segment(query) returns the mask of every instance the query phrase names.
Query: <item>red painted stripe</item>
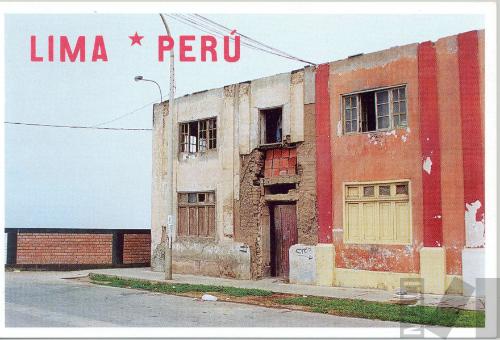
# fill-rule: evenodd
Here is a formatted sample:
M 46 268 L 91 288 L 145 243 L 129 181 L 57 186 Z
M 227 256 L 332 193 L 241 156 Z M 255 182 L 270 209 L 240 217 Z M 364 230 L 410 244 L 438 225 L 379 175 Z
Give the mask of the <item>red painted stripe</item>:
M 329 82 L 329 64 L 323 64 L 318 66 L 315 77 L 316 113 L 316 157 L 317 161 L 316 168 L 316 183 L 317 197 L 318 219 L 318 243 L 332 243 L 332 220 L 332 164 L 330 138 L 330 105 Z
M 420 135 L 422 158 L 423 164 L 428 158 L 432 163 L 430 171 L 422 170 L 424 245 L 426 247 L 439 247 L 443 244 L 441 209 L 441 165 L 440 156 L 439 123 L 438 95 L 437 84 L 437 65 L 435 48 L 431 42 L 426 42 L 418 45 L 418 72 L 419 92 L 420 114 Z
M 482 113 L 480 99 L 480 76 L 478 36 L 476 31 L 463 33 L 458 35 L 458 59 L 460 86 L 460 95 L 462 130 L 463 166 L 464 174 L 464 204 L 470 204 L 478 200 L 481 202 L 481 208 L 477 210 L 476 220 L 481 220 L 484 216 L 485 197 L 484 186 L 484 143 L 481 119 Z

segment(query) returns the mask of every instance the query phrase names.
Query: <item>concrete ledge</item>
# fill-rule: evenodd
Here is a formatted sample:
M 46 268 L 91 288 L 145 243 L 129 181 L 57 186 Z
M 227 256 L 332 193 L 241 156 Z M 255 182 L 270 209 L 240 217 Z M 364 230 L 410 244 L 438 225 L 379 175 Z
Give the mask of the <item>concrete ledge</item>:
M 334 286 L 335 257 L 335 252 L 333 244 L 316 244 L 316 284 L 322 286 Z
M 463 296 L 470 296 L 485 297 L 485 289 L 484 280 L 479 280 L 485 278 L 485 253 L 484 248 L 464 248 L 462 251 L 462 266 L 463 288 Z
M 222 241 L 194 239 L 185 239 L 179 238 L 173 245 L 172 269 L 175 274 L 188 274 L 245 279 L 251 279 L 250 268 L 250 249 L 243 243 L 228 241 Z M 156 250 L 153 254 L 153 264 L 152 269 L 155 271 L 163 271 L 164 259 L 164 250 L 163 245 L 158 245 Z
M 441 247 L 424 247 L 420 249 L 420 276 L 423 280 L 423 293 L 440 294 L 445 294 L 446 288 L 446 257 L 445 248 Z
M 403 273 L 379 271 L 372 271 L 340 268 L 336 268 L 335 275 L 335 286 L 358 288 L 372 288 L 393 291 L 401 286 L 401 278 L 418 278 L 421 276 L 417 273 Z

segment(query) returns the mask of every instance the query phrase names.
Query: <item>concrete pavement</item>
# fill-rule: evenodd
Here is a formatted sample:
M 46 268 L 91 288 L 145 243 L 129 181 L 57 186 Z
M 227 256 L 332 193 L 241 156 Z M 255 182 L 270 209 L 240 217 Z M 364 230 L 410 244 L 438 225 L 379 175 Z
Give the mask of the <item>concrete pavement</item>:
M 63 279 L 85 275 L 88 271 L 78 272 L 6 272 L 5 308 L 7 327 L 157 327 L 310 327 L 399 327 L 400 323 L 375 320 L 342 317 L 320 314 L 224 302 L 205 302 L 189 298 L 130 289 L 101 286 L 78 280 Z M 136 273 L 144 272 L 154 274 L 143 269 L 135 269 Z
M 245 288 L 255 288 L 284 293 L 339 298 L 359 299 L 370 301 L 386 302 L 390 300 L 394 297 L 394 293 L 384 290 L 318 286 L 291 284 L 284 283 L 277 279 L 247 280 L 241 280 L 200 276 L 174 274 L 172 282 L 196 284 L 218 285 Z M 417 303 L 428 306 L 451 307 L 472 310 L 484 310 L 484 298 L 465 297 L 460 295 L 445 295 L 421 294 L 421 300 Z M 112 268 L 77 272 L 73 275 L 85 275 L 89 272 L 113 275 L 125 278 L 129 278 L 159 281 L 164 281 L 164 272 L 153 272 L 148 268 Z

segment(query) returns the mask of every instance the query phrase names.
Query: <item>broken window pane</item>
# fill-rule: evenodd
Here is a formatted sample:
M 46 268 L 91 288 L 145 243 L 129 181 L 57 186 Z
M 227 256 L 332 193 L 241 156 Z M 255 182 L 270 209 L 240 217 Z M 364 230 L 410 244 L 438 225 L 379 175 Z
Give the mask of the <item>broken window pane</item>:
M 198 202 L 205 202 L 205 194 L 203 193 L 199 193 L 198 196 Z
M 179 146 L 180 152 L 190 152 L 188 153 L 204 152 L 208 149 L 216 149 L 216 118 L 211 118 L 185 123 L 180 123 L 179 140 Z
M 208 148 L 211 149 L 215 149 L 217 144 L 216 141 L 216 136 L 217 132 L 216 127 L 216 119 L 214 118 L 209 120 L 208 121 L 208 141 L 209 139 Z
M 201 152 L 205 152 L 207 147 L 207 121 L 205 120 L 199 122 L 199 145 L 198 143 L 199 151 Z

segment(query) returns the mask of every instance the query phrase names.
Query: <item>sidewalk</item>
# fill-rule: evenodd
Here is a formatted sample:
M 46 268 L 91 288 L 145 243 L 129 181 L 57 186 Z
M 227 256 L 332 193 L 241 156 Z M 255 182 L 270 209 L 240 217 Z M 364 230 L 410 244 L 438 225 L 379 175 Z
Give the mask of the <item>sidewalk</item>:
M 393 292 L 383 290 L 337 287 L 330 287 L 306 285 L 290 284 L 284 283 L 275 278 L 269 278 L 258 280 L 241 280 L 189 275 L 174 274 L 172 282 L 194 284 L 201 284 L 227 286 L 243 288 L 254 288 L 273 291 L 272 292 L 336 298 L 359 299 L 368 301 L 387 302 L 394 297 Z M 429 306 L 450 307 L 472 310 L 484 310 L 484 298 L 465 297 L 460 295 L 445 295 L 421 294 L 422 299 L 416 304 Z M 85 275 L 89 273 L 95 273 L 111 275 L 126 278 L 157 281 L 161 281 L 165 282 L 163 272 L 154 272 L 147 268 L 114 268 L 110 269 L 101 269 L 78 271 L 73 272 L 65 277 Z

